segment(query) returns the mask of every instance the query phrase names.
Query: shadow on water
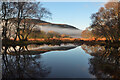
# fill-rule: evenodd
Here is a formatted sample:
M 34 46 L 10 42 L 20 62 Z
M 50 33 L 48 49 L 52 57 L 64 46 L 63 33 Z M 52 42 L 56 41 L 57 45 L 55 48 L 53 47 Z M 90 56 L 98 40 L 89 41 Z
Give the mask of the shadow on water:
M 118 47 L 101 46 L 98 45 L 92 46 L 82 45 L 83 50 L 85 50 L 85 52 L 91 55 L 92 57 L 93 55 L 93 57 L 89 59 L 89 65 L 90 63 L 89 69 L 89 73 L 93 75 L 97 78 L 111 78 L 120 79 L 120 63 L 119 65 L 120 61 L 120 48 Z

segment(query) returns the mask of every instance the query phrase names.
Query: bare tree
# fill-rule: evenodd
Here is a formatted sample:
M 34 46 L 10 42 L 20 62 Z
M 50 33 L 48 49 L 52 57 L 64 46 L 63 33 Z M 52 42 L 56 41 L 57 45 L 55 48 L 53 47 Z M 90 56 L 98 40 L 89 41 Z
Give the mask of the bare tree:
M 32 29 L 35 25 L 36 23 L 32 25 L 29 23 L 25 23 L 28 22 L 24 20 L 28 19 L 26 20 L 31 19 L 38 19 L 40 20 L 44 18 L 48 18 L 52 15 L 51 14 L 46 8 L 42 7 L 42 6 L 39 2 L 35 3 L 37 2 L 4 2 L 0 5 L 2 5 L 2 11 L 0 12 L 1 14 L 2 24 L 4 20 L 5 24 L 2 26 L 4 27 L 3 30 L 3 36 L 4 34 L 3 38 L 5 37 L 6 39 L 7 32 L 6 34 L 8 27 L 8 25 L 6 24 L 11 23 L 15 23 L 12 27 L 14 26 L 15 28 L 14 32 L 15 30 L 14 40 L 16 40 L 18 36 L 19 40 L 26 39 L 26 38 L 22 36 L 25 36 L 20 33 L 21 29 L 21 27 L 23 27 L 22 29 L 23 33 L 27 28 L 29 31 L 32 31 Z M 30 34 L 30 32 L 27 33 Z
M 8 2 L 5 2 L 1 3 L 0 7 L 1 5 L 0 14 L 0 22 L 2 25 L 3 30 L 2 31 L 2 35 L 5 40 L 7 37 L 8 21 L 9 19 L 10 18 L 12 17 L 12 14 L 10 14 L 12 10 L 12 8 L 10 8 L 10 5 L 12 5 Z

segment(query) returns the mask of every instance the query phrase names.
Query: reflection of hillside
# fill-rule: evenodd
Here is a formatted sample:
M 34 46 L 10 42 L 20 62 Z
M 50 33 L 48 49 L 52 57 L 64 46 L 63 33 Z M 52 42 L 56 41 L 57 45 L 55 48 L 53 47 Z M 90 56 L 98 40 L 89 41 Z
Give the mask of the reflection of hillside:
M 20 47 L 18 46 L 15 48 L 11 47 L 8 51 L 10 52 L 7 54 L 15 55 L 16 52 L 19 52 L 20 49 L 21 51 L 21 54 L 34 55 L 38 54 L 39 56 L 39 54 L 51 51 L 62 51 L 72 49 L 77 47 L 78 46 L 71 44 L 66 44 L 68 45 L 61 44 L 63 45 L 58 46 L 60 45 L 53 45 L 55 46 L 49 45 L 29 45 L 25 47 L 27 48 L 24 47 L 23 51 L 21 47 L 21 50 Z M 29 50 L 29 54 L 28 52 Z
M 27 55 L 10 55 L 6 54 L 6 51 L 4 51 L 2 55 L 3 55 L 3 64 L 2 68 L 3 66 L 2 73 L 2 78 L 4 79 L 9 78 L 7 79 L 12 78 L 43 78 L 47 76 L 50 72 L 50 68 L 47 67 L 39 61 L 41 57 L 40 55 L 33 55 L 35 56 Z M 17 54 L 21 52 L 16 52 L 18 53 L 14 53 Z M 29 54 L 29 50 L 28 53 L 26 54 Z
M 96 78 L 111 78 L 120 79 L 120 75 L 119 77 L 120 71 L 120 66 L 119 62 L 120 64 L 120 60 L 119 56 L 120 58 L 120 53 L 119 48 L 110 47 L 106 46 L 99 46 L 99 48 L 97 44 L 97 46 L 91 46 L 83 45 L 82 47 L 84 51 L 91 55 L 93 55 L 93 56 L 89 61 L 90 64 L 89 71 L 92 75 L 96 76 Z M 98 49 L 103 49 L 101 50 Z
M 62 44 L 60 45 L 28 45 L 28 49 L 31 50 L 36 50 L 40 49 L 49 50 L 65 50 L 77 47 L 76 45 L 72 44 L 65 44 L 67 45 Z

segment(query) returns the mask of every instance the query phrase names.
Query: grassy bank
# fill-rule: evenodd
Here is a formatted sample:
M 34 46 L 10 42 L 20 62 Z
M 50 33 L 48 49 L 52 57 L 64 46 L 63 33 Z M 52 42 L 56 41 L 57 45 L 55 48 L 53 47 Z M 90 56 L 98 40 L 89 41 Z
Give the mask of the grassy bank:
M 55 45 L 66 44 L 71 43 L 79 45 L 85 44 L 90 45 L 99 45 L 104 46 L 105 45 L 109 46 L 118 47 L 120 46 L 120 41 L 118 42 L 111 43 L 111 42 L 103 40 L 96 40 L 98 41 L 94 40 L 88 40 L 90 39 L 86 40 L 88 39 L 85 40 L 80 38 L 51 38 L 49 39 L 30 39 L 27 41 L 20 41 L 6 40 L 2 40 L 2 45 L 5 46 L 14 46 L 18 45 L 19 46 L 23 46 L 31 44 L 36 44 L 41 45 L 45 44 L 50 45 Z

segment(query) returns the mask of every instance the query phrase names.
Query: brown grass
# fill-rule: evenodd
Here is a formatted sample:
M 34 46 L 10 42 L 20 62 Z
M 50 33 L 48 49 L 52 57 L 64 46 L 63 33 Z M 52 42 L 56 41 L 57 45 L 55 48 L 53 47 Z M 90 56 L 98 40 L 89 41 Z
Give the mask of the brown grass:
M 67 41 L 66 40 L 72 41 L 77 40 L 90 41 L 94 41 L 96 39 L 94 38 L 88 38 L 90 39 L 82 38 L 49 38 L 49 40 L 54 40 L 52 39 L 57 40 Z M 43 38 L 39 39 L 39 38 L 34 39 L 30 38 L 32 39 L 28 39 L 28 41 L 44 41 L 47 40 Z M 96 41 L 102 40 L 103 41 L 107 40 L 104 38 L 98 38 Z M 19 41 L 19 39 L 15 40 L 18 41 Z M 15 39 L 10 39 L 13 40 Z

